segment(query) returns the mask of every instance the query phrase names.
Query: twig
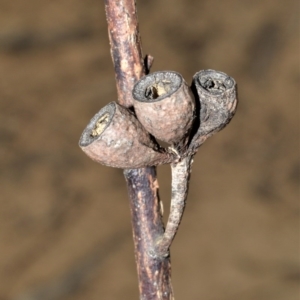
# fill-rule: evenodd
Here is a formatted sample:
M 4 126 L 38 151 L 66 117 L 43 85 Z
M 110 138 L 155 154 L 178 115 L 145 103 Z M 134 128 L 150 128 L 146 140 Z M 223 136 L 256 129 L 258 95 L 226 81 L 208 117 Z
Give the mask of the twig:
M 138 80 L 145 74 L 145 69 L 143 61 L 140 36 L 138 26 L 137 12 L 135 2 L 134 0 L 123 0 L 121 1 L 105 0 L 105 7 L 111 51 L 111 55 L 113 60 L 115 72 L 118 96 L 118 100 L 121 105 L 128 107 L 132 106 L 132 91 L 134 83 Z
M 132 218 L 133 234 L 139 283 L 140 297 L 141 300 L 174 300 L 170 276 L 170 261 L 168 256 L 158 260 L 154 254 L 155 242 L 159 237 L 163 235 L 163 224 L 160 209 L 158 191 L 158 185 L 155 168 L 145 168 L 141 169 L 124 170 L 124 175 L 126 179 L 129 195 Z M 143 61 L 135 2 L 134 0 L 125 0 L 119 1 L 109 0 L 105 0 L 105 4 L 112 58 L 115 70 L 119 103 L 127 107 L 132 107 L 132 92 L 133 86 L 146 72 Z M 147 68 L 151 65 L 150 61 Z
M 160 210 L 160 205 L 158 195 L 158 183 L 156 177 L 156 172 L 154 168 L 147 168 L 145 169 L 139 169 L 125 170 L 124 173 L 127 183 L 129 193 L 135 249 L 135 253 L 139 280 L 140 300 L 169 300 L 174 299 L 171 281 L 171 266 L 169 257 L 157 257 L 155 245 L 157 238 L 163 236 L 163 225 Z

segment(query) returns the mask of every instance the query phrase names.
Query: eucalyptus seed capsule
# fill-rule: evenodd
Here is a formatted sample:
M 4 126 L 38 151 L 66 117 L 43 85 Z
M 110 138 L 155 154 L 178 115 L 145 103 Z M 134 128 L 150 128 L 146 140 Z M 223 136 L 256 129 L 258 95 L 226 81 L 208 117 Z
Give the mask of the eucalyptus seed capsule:
M 231 120 L 235 113 L 238 101 L 237 98 L 237 86 L 235 81 L 233 78 L 222 72 L 213 70 L 203 70 L 196 73 L 193 77 L 192 89 L 194 92 L 199 104 L 198 119 L 198 128 L 195 133 L 191 142 L 189 152 L 196 152 L 198 148 L 206 139 L 226 126 Z
M 190 132 L 195 116 L 195 102 L 194 97 L 189 87 L 180 74 L 172 71 L 163 71 L 150 74 L 141 78 L 135 85 L 133 89 L 134 107 L 136 115 L 139 120 L 149 133 L 159 140 L 172 144 L 185 143 Z
M 84 152 L 92 159 L 104 165 L 114 167 L 126 169 L 127 168 L 137 168 L 157 165 L 169 162 L 171 155 L 158 145 L 140 123 L 132 112 L 126 108 L 114 102 L 111 102 L 99 111 L 91 120 L 83 132 L 79 141 L 79 145 Z

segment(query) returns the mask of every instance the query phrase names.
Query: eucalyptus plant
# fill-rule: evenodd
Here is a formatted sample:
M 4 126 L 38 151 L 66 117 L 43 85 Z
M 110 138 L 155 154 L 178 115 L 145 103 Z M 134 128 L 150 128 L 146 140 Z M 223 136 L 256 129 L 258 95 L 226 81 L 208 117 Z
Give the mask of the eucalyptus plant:
M 233 78 L 222 72 L 213 70 L 201 70 L 194 75 L 190 86 L 180 73 L 169 70 L 149 73 L 153 59 L 149 54 L 143 60 L 138 25 L 135 0 L 114 1 L 106 0 L 105 3 L 112 58 L 115 70 L 119 103 L 112 101 L 103 108 L 92 118 L 83 132 L 79 142 L 80 147 L 92 159 L 106 166 L 123 169 L 129 193 L 140 294 L 140 299 L 147 300 L 174 299 L 171 282 L 170 261 L 170 248 L 182 218 L 188 193 L 189 181 L 193 159 L 199 148 L 208 138 L 225 127 L 233 117 L 237 106 L 236 82 Z M 170 213 L 165 227 L 163 223 L 158 194 L 158 186 L 155 167 L 163 164 L 170 164 L 172 175 L 172 191 Z M 158 141 L 169 143 L 168 147 L 162 147 Z

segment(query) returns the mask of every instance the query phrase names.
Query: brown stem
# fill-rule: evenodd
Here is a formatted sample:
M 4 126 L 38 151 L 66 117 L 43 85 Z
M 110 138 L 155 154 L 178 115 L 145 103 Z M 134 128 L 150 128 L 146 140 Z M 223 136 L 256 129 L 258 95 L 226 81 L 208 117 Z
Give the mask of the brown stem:
M 145 74 L 145 70 L 143 61 L 140 36 L 138 26 L 137 12 L 135 2 L 134 0 L 122 0 L 118 1 L 114 0 L 105 0 L 105 8 L 108 27 L 108 31 L 111 49 L 111 53 L 113 60 L 115 72 L 117 89 L 119 101 L 121 105 L 128 107 L 132 106 L 132 91 L 134 83 L 138 80 Z
M 171 282 L 170 257 L 165 257 L 159 260 L 154 254 L 155 242 L 164 232 L 160 209 L 158 193 L 158 186 L 155 168 L 124 170 L 124 175 L 126 179 L 129 195 L 132 218 L 133 234 L 139 284 L 140 296 L 140 300 L 169 300 L 174 299 Z M 143 61 L 135 1 L 133 0 L 105 0 L 105 5 L 109 36 L 111 48 L 111 53 L 115 70 L 119 103 L 127 107 L 132 106 L 132 92 L 133 86 L 145 73 L 145 69 Z
M 140 300 L 169 300 L 174 299 L 171 282 L 171 267 L 169 257 L 158 257 L 156 253 L 155 244 L 157 239 L 163 235 L 163 225 L 160 210 L 160 206 L 158 194 L 158 183 L 156 177 L 156 172 L 154 168 L 148 168 L 144 169 L 137 169 L 125 170 L 124 173 L 127 183 L 130 198 L 134 241 L 135 247 L 135 253 L 139 280 Z

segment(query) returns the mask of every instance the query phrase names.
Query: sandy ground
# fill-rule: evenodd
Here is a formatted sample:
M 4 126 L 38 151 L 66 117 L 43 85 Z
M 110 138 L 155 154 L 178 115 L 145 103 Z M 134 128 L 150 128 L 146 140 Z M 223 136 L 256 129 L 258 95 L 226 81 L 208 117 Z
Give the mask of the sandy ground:
M 116 100 L 115 82 L 109 51 L 103 1 L 74 1 L 0 0 L 0 300 L 132 300 L 138 298 L 129 209 L 125 184 L 120 170 L 104 167 L 93 162 L 82 153 L 77 144 L 82 131 L 92 116 L 108 102 Z M 299 13 L 297 1 L 266 0 L 256 1 L 176 0 L 152 1 L 140 0 L 138 6 L 144 53 L 151 53 L 156 59 L 152 70 L 178 70 L 190 83 L 194 73 L 202 69 L 210 68 L 223 71 L 235 78 L 239 86 L 239 105 L 237 114 L 226 129 L 206 142 L 197 155 L 194 163 L 187 209 L 178 235 L 172 247 L 173 284 L 177 300 L 299 300 L 299 96 Z M 170 194 L 170 172 L 168 166 L 158 168 L 162 199 L 168 209 Z

